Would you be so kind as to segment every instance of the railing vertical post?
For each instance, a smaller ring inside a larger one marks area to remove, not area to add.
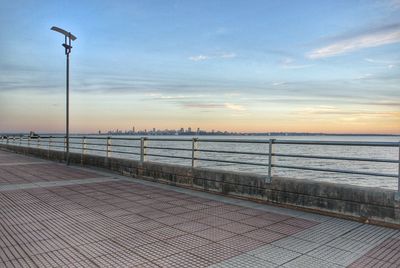
[[[273,160],[273,156],[274,148],[273,144],[275,140],[276,139],[269,139],[268,162],[268,181],[269,183],[272,182],[272,174]]]
[[[86,152],[86,145],[87,147],[86,142],[86,138],[84,135],[82,138],[82,144],[81,159],[81,164],[85,163],[84,162],[84,156]]]
[[[399,152],[397,153],[399,153],[398,160],[399,160],[398,167],[398,193],[400,196],[400,142],[399,140],[399,144],[398,148]]]
[[[198,158],[198,151],[196,150],[200,149],[198,147],[198,138],[193,138],[192,141],[192,154],[191,165],[193,169],[196,165],[196,161],[197,163],[196,159]]]
[[[28,136],[28,143],[27,141],[28,145],[27,143],[28,146],[26,147],[30,147],[30,136]]]
[[[110,150],[111,144],[111,138],[109,137],[107,137],[106,152],[106,157],[109,158],[111,154]]]
[[[146,161],[147,147],[147,138],[145,137],[141,137],[141,147],[140,158],[140,162],[143,163]]]
[[[37,148],[40,148],[40,137],[37,137]]]
[[[52,136],[49,136],[48,143],[48,159],[50,159],[50,153],[52,140]]]
[[[23,137],[19,136],[19,145],[21,148],[22,144],[22,138]]]
[[[68,138],[64,137],[64,151],[66,154],[67,144],[67,139]]]
[[[85,155],[86,154],[87,144],[87,140],[85,136],[83,137],[82,150],[82,154]]]

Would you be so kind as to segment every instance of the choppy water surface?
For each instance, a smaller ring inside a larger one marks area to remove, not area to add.
[[[274,153],[328,156],[372,158],[399,160],[399,147],[334,146],[308,145],[287,145],[275,144]],[[273,174],[278,176],[331,182],[390,189],[397,189],[397,178],[393,178],[325,172],[297,170],[280,168],[274,168]],[[315,159],[275,157],[274,164],[320,168],[339,169],[390,174],[398,174],[398,163],[387,163]],[[233,171],[250,172],[267,175],[268,156],[261,156],[204,152],[199,152],[197,157],[204,158],[248,162],[265,164],[265,166],[257,166],[201,161],[197,162],[196,166]],[[199,139],[230,139],[263,140],[268,141],[271,137],[280,140],[307,140],[330,141],[382,141],[399,142],[400,137],[366,136],[280,136],[276,137],[248,136],[200,136]],[[229,143],[207,142],[199,142],[199,149],[252,152],[268,153],[268,144]],[[157,147],[170,147],[191,149],[192,145],[191,141],[150,141],[146,145]],[[140,148],[117,147],[116,145],[127,145],[140,146],[140,141],[113,140],[111,150],[133,153],[140,153]],[[191,160],[148,156],[146,160],[184,165],[191,165]],[[148,149],[147,153],[191,157],[191,151],[174,151],[162,149]],[[140,155],[116,153],[111,156],[138,160]],[[191,138],[186,136],[162,136],[156,138],[167,139]],[[87,148],[106,149],[104,145],[91,145]],[[91,143],[105,144],[105,140],[91,139]],[[104,152],[94,151],[88,151],[92,154],[104,155]],[[125,137],[134,138],[138,136],[115,136],[119,138]],[[81,142],[81,139],[72,139],[73,142]],[[82,149],[70,149],[80,153]]]

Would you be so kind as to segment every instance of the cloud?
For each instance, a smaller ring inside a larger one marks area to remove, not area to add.
[[[210,57],[205,55],[196,55],[198,56],[193,56],[189,57],[189,60],[197,62],[200,61],[204,61],[210,59]]]
[[[237,55],[235,53],[229,52],[220,52],[222,53],[217,53],[210,55],[202,55],[202,54],[189,57],[188,59],[195,62],[204,61],[212,59],[231,59],[236,58]]]
[[[238,111],[244,111],[246,110],[245,107],[244,107],[241,105],[234,104],[230,103],[225,103],[225,107],[228,109]]]
[[[182,103],[185,108],[189,108],[206,109],[221,109],[225,107],[224,105],[216,103],[203,103],[191,102]]]
[[[293,58],[285,57],[287,58],[282,59],[279,64],[281,68],[286,69],[299,69],[306,68],[312,66],[311,64],[297,64]]]
[[[183,107],[187,108],[204,109],[224,109],[238,111],[244,111],[247,109],[241,105],[230,103],[223,103],[225,104],[219,103],[206,102],[188,101],[177,102],[183,106]]]
[[[396,100],[389,100],[373,101],[361,103],[365,105],[378,106],[392,107],[396,108],[400,107],[400,99]]]
[[[319,106],[309,107],[297,110],[295,113],[296,114],[304,116],[326,116],[341,117],[340,120],[349,120],[361,118],[371,118],[394,117],[398,117],[399,113],[391,111],[373,111],[365,109],[346,109],[340,108],[333,106],[327,106],[321,105]]]
[[[221,58],[235,58],[236,56],[236,54],[234,53],[224,53],[219,56]]]
[[[363,74],[357,77],[356,76],[356,80],[362,80],[369,79],[373,78],[373,75],[370,73],[365,73],[367,74]]]
[[[376,47],[394,43],[400,42],[400,24],[393,24],[370,30],[368,30],[351,36],[347,36],[339,37],[338,40],[328,45],[314,50],[307,54],[307,57],[311,59],[317,59],[336,56],[360,50],[365,48]]]
[[[279,86],[284,85],[287,83],[285,82],[273,82],[272,85],[275,86]]]
[[[400,61],[396,61],[380,60],[373,59],[369,58],[365,58],[364,60],[370,63],[377,65],[379,65],[387,67],[388,69],[392,69],[397,67],[400,62]]]
[[[389,6],[394,9],[400,9],[400,0],[390,0],[389,2]]]

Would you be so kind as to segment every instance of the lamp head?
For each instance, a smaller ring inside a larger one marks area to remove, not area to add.
[[[58,27],[54,26],[50,28],[52,29],[51,30],[58,32],[69,38],[73,41],[77,39],[73,34],[64,30]]]

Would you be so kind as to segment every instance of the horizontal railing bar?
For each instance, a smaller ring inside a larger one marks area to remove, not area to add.
[[[117,147],[132,148],[141,148],[141,146],[129,145],[123,145],[115,144],[111,144],[110,147]]]
[[[216,159],[202,158],[195,158],[195,160],[203,161],[218,162],[224,163],[237,164],[251,165],[258,166],[267,166],[267,164],[255,163],[246,162],[238,161],[220,160]]]
[[[129,154],[136,155],[140,155],[140,153],[130,152],[121,151],[115,150],[110,150],[107,152],[114,153]]]
[[[56,148],[65,148],[65,146],[61,145],[57,145],[53,144],[52,143],[51,148],[55,147]],[[47,146],[47,145],[46,144],[46,146]]]
[[[144,137],[146,140],[151,141],[179,141],[190,142],[194,139],[190,138],[156,138],[148,137]]]
[[[101,140],[105,140],[109,137],[104,136],[103,138],[103,136],[99,137],[87,136],[74,136],[69,138],[72,139],[70,138],[81,139],[96,139]]]
[[[339,160],[358,161],[374,162],[393,163],[399,163],[399,160],[385,159],[376,159],[378,158],[373,159],[365,158],[345,157],[334,157],[328,156],[312,155],[308,155],[288,154],[284,154],[274,153],[273,156],[285,157],[300,158],[320,159],[333,160]]]
[[[140,137],[136,138],[120,137],[110,137],[111,140],[129,140],[140,141],[141,139]]]
[[[106,146],[105,142],[104,144],[98,143],[84,143],[87,145],[91,145],[102,146]]]
[[[264,144],[268,144],[269,142],[269,140],[268,139],[262,140],[241,139],[206,139],[198,138],[197,141],[200,142],[210,142],[223,143],[252,143],[257,144],[261,143]]]
[[[386,177],[397,178],[397,175],[393,174],[378,173],[366,172],[355,171],[336,169],[325,169],[321,168],[305,167],[286,165],[273,164],[272,167],[282,168],[293,169],[303,170],[318,171],[325,172],[340,173],[349,174],[360,175],[377,176]]]
[[[195,151],[202,152],[206,152],[221,153],[234,154],[238,154],[255,155],[266,156],[270,155],[268,153],[264,153],[248,152],[231,151],[219,150],[215,150],[201,149],[196,149]]]
[[[102,149],[90,148],[88,147],[83,150],[91,151],[95,151],[106,152],[106,150]]]
[[[169,147],[165,147],[151,146],[145,146],[145,148],[150,149],[156,149],[161,150],[159,149],[170,150],[185,151],[192,151],[192,149],[184,148]],[[139,147],[140,149],[140,146]]]
[[[361,142],[355,141],[321,141],[305,140],[299,141],[301,140],[274,140],[274,144],[287,144],[308,145],[324,145],[345,146],[363,146],[384,147],[398,147],[400,143],[396,142],[365,142],[359,141]]]
[[[160,154],[151,154],[147,153],[146,156],[154,156],[159,157],[172,158],[185,159],[189,160],[193,159],[191,157],[177,156],[164,155]]]

